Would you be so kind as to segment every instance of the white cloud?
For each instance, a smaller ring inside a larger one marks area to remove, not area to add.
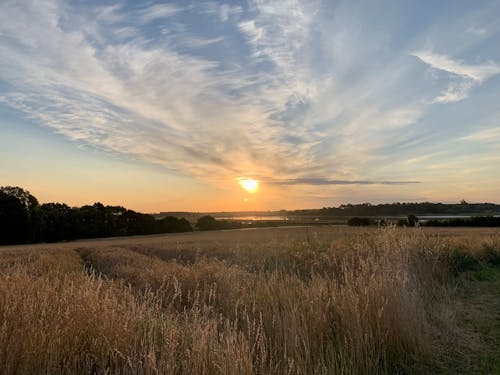
[[[477,131],[470,134],[466,136],[460,138],[460,140],[473,141],[485,143],[486,142],[496,142],[500,141],[500,123],[499,126],[492,128],[488,128]]]
[[[304,57],[308,56],[309,46],[307,42],[310,37],[310,31],[317,5],[315,1],[305,3],[297,0],[274,0],[270,1],[252,0],[249,5],[256,13],[256,18],[239,22],[239,28],[246,36],[256,58],[260,61],[265,60],[275,65],[275,78],[283,80],[279,84],[289,87],[289,96],[309,96],[315,93],[314,84],[309,73],[309,68]]]
[[[123,21],[127,16],[122,12],[123,8],[122,9],[122,4],[113,4],[115,5],[99,7],[96,10],[97,18],[99,21],[104,22],[111,24]]]
[[[141,9],[137,12],[138,17],[142,22],[147,23],[158,19],[167,18],[173,16],[177,14],[184,9],[180,7],[172,4],[168,4],[154,4],[148,7]]]
[[[225,37],[219,37],[207,39],[201,38],[192,37],[184,39],[184,43],[185,45],[191,48],[195,48],[204,47],[218,43],[223,41]]]
[[[467,98],[471,89],[476,85],[470,80],[464,80],[460,82],[451,83],[446,90],[441,92],[438,96],[433,99],[431,103],[448,103],[457,102]]]
[[[455,81],[449,84],[448,88],[442,92],[432,100],[432,103],[450,103],[460,101],[468,97],[471,90],[475,87],[483,83],[490,78],[500,73],[500,66],[493,62],[474,65],[466,64],[460,61],[456,61],[445,55],[437,54],[430,51],[422,51],[411,54],[426,64],[435,69],[447,72],[456,76]]]
[[[199,13],[217,17],[221,22],[227,22],[234,19],[237,20],[241,16],[243,12],[243,8],[238,5],[232,5],[225,3],[221,4],[213,1],[205,1],[201,2],[196,2],[196,5],[191,8]]]
[[[398,128],[403,127],[414,124],[421,118],[422,114],[422,110],[418,108],[400,108],[392,111],[387,114],[386,119],[386,123],[389,128]]]
[[[264,35],[264,29],[256,26],[255,20],[247,20],[239,23],[238,27],[248,38],[250,42],[250,43],[255,44],[259,42],[259,40],[261,40]]]
[[[487,30],[484,28],[479,27],[475,26],[471,26],[467,28],[466,32],[473,35],[478,36],[483,36],[487,34]]]
[[[228,4],[222,4],[220,7],[219,11],[219,15],[220,19],[224,22],[227,22],[230,18],[234,16],[238,16],[242,14],[243,10],[241,6],[232,6]]]
[[[485,64],[469,65],[452,59],[448,56],[434,53],[430,51],[413,52],[413,55],[433,68],[451,73],[464,78],[472,79],[474,82],[481,83],[495,75],[500,73],[500,66],[493,62],[490,62]]]

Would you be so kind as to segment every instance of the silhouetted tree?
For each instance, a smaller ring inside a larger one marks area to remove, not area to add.
[[[364,204],[345,204],[338,207],[326,207],[319,210],[301,210],[291,212],[298,215],[317,215],[346,217],[363,216],[371,216],[386,217],[406,215],[411,213],[415,215],[445,215],[464,214],[495,215],[500,213],[500,205],[489,203],[468,203],[464,201],[456,204],[431,203],[429,202],[415,203],[399,203],[401,202],[374,205]]]
[[[31,236],[30,225],[30,218],[25,206],[17,197],[8,194],[0,190],[0,244],[12,244],[28,242]]]
[[[77,223],[75,223],[76,215],[75,210],[74,210],[65,204],[57,203],[47,203],[41,205],[39,211],[39,240],[46,242],[51,242],[74,239],[77,233]]]
[[[213,217],[208,215],[204,216],[203,216],[198,219],[196,224],[196,228],[200,230],[211,230],[218,229],[218,224],[217,220]]]
[[[104,206],[100,203],[95,203],[93,206],[87,205],[80,207],[77,211],[76,217],[76,221],[78,229],[77,235],[81,238],[102,237],[106,235],[105,226],[105,210]]]
[[[12,196],[18,199],[28,212],[29,214],[33,213],[38,205],[39,205],[37,199],[32,195],[28,191],[16,186],[3,186],[5,187],[0,187],[0,191],[10,196]]]
[[[368,226],[372,224],[374,222],[370,219],[368,218],[352,217],[354,218],[350,218],[347,223],[350,226]]]
[[[411,214],[410,213],[407,217],[407,220],[408,226],[413,227],[417,226],[419,221],[419,220],[415,215]]]
[[[152,215],[139,213],[120,206],[105,206],[99,202],[92,205],[86,205],[79,208],[73,208],[61,203],[46,203],[39,206],[37,199],[21,187],[7,187],[0,187],[0,244],[24,243],[41,241],[50,242],[80,238],[88,238],[110,236],[121,236],[145,234],[183,232],[194,230],[188,220],[170,216],[157,221]]]
[[[3,202],[0,206],[0,210],[4,211],[2,215],[7,215],[4,220],[9,220],[9,215],[12,219],[12,223],[6,223],[4,229],[0,229],[5,232],[1,235],[5,238],[11,238],[11,242],[15,240],[15,243],[30,242],[36,239],[38,206],[38,200],[26,190],[16,186],[6,186],[0,187],[0,191],[4,196]],[[22,228],[18,227],[22,222]],[[10,197],[13,199],[6,199],[6,197]],[[20,207],[24,212],[19,211]],[[14,203],[14,199],[19,203]],[[15,231],[11,233],[7,231]]]
[[[183,232],[192,231],[193,229],[189,221],[184,218],[179,219],[173,216],[167,216],[159,221],[160,232],[170,233],[175,232]]]

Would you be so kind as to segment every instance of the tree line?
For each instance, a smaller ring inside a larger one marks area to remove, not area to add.
[[[365,217],[352,217],[347,221],[347,225],[352,226],[368,226],[372,225],[385,226],[412,227],[420,226],[435,227],[500,227],[500,217],[496,216],[476,216],[464,218],[433,219],[431,220],[419,220],[417,216],[411,214],[404,218],[395,221],[384,219],[376,219]]]
[[[480,216],[476,217],[464,218],[442,219],[429,220],[422,224],[426,226],[441,227],[500,227],[500,217],[490,216]]]
[[[27,191],[19,187],[4,186],[0,188],[0,245],[42,242],[51,242],[89,238],[154,234],[192,231],[193,229],[189,221],[183,218],[168,216],[158,220],[151,215],[141,213],[118,206],[106,206],[101,203],[79,207],[71,207],[63,203],[49,203],[39,204],[38,200]]]
[[[494,215],[500,213],[500,205],[492,203],[469,203],[463,200],[459,203],[451,204],[425,202],[419,203],[402,203],[398,202],[394,203],[378,204],[374,205],[369,203],[357,204],[344,204],[337,207],[325,207],[321,209],[286,211],[298,215],[307,215],[330,216],[346,217],[365,216],[386,217],[412,214],[417,215],[457,215],[461,214],[478,215]]]

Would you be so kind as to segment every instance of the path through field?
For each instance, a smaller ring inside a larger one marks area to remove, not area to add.
[[[459,313],[458,319],[459,325],[470,339],[469,352],[464,353],[463,361],[460,365],[461,368],[460,373],[474,374],[500,374],[500,268],[496,267],[474,272],[470,275],[472,279],[465,282],[461,295],[462,307]]]
[[[442,338],[443,354],[434,369],[427,369],[427,372],[450,375],[460,374],[475,375],[491,375],[500,374],[500,267],[496,266],[468,272],[464,274],[457,290],[457,299],[454,313],[456,326],[455,335]]]

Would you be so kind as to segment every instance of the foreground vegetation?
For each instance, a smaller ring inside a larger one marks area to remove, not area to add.
[[[163,236],[0,248],[0,374],[49,373],[150,374],[339,374],[436,373],[492,373],[499,370],[494,354],[498,344],[493,317],[474,313],[466,303],[471,297],[480,298],[483,284],[496,286],[500,259],[500,232],[496,230],[476,230],[324,227],[260,229],[251,231],[203,232]],[[483,304],[498,303],[492,286]]]

